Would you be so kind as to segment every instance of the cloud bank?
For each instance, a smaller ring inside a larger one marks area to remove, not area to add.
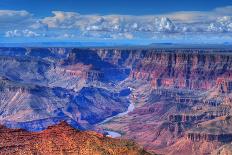
[[[100,15],[94,14],[88,15],[84,15],[74,12],[53,11],[51,16],[39,18],[24,10],[19,11],[11,10],[0,10],[0,34],[2,37],[9,38],[24,38],[26,37],[37,38],[73,40],[86,39],[106,39],[117,40],[122,39],[126,40],[141,39],[153,40],[173,38],[181,38],[186,40],[190,40],[195,37],[196,38],[202,37],[209,38],[207,37],[219,38],[231,39],[232,29],[232,6],[227,6],[222,8],[217,8],[211,11],[206,12],[196,11],[182,11],[159,15],[144,15],[140,16],[124,15]]]

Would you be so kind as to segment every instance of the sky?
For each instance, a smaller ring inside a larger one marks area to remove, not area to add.
[[[141,43],[142,44],[170,42],[177,43],[217,43],[232,42],[232,0],[97,0],[22,0],[0,0],[0,43],[9,42],[99,42]]]

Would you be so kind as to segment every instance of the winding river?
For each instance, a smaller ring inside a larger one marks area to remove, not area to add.
[[[135,107],[134,103],[131,103],[128,108],[127,111],[126,111],[122,113],[120,113],[114,116],[110,117],[106,119],[102,122],[100,124],[106,123],[107,122],[115,118],[121,117],[128,114],[128,113],[132,112],[135,108]],[[121,134],[118,132],[108,130],[104,130],[107,132],[108,136],[112,137],[113,138],[121,137]]]
[[[135,109],[135,104],[132,102],[130,102],[130,104],[127,109],[127,111],[120,113],[114,116],[110,117],[106,119],[100,123],[98,124],[103,124],[108,122],[115,118],[123,117],[124,116],[131,112]],[[103,131],[107,132],[108,136],[115,138],[120,137],[121,137],[121,134],[118,132],[113,131],[109,130],[105,130]],[[131,91],[134,89],[129,87],[128,87],[130,90]]]
[[[108,118],[101,122],[100,124],[103,124],[115,118],[124,116],[124,115],[128,114],[128,113],[133,111],[135,107],[133,103],[131,103],[128,108],[127,111],[120,113],[114,116]]]

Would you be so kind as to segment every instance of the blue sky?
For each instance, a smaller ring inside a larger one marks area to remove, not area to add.
[[[52,11],[56,10],[74,12],[78,12],[82,14],[91,14],[95,13],[100,14],[126,14],[135,15],[154,14],[158,14],[179,11],[209,11],[215,8],[220,7],[227,6],[232,4],[231,0],[99,0],[42,0],[1,0],[0,5],[0,9],[17,10],[26,10],[39,16],[45,16],[50,15]]]
[[[195,43],[207,43],[232,42],[232,0],[102,0],[100,1],[86,0],[13,0],[0,0],[0,42],[30,42],[77,41],[82,41],[123,42],[139,42],[143,43],[158,42]]]

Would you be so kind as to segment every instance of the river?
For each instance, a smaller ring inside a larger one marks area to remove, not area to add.
[[[124,115],[128,114],[128,113],[133,111],[135,107],[133,103],[131,103],[128,108],[127,111],[120,113],[114,116],[108,118],[101,122],[100,124],[103,124],[115,118],[124,116]]]
[[[115,118],[121,117],[128,114],[128,113],[132,112],[135,108],[135,104],[131,102],[127,109],[127,111],[120,113],[114,116],[110,117],[106,119],[100,123],[98,124],[103,124],[108,122]],[[115,138],[120,137],[121,137],[121,134],[118,132],[109,130],[105,130],[106,133],[107,131],[108,136]],[[127,87],[131,90],[129,91],[133,91],[133,88]]]
[[[106,123],[107,122],[115,118],[121,117],[131,112],[135,109],[135,107],[133,103],[131,103],[128,108],[127,111],[120,113],[114,116],[110,117],[106,119],[102,122],[100,124]],[[121,134],[118,132],[108,130],[104,130],[107,132],[108,136],[112,137],[113,138],[121,137]]]

